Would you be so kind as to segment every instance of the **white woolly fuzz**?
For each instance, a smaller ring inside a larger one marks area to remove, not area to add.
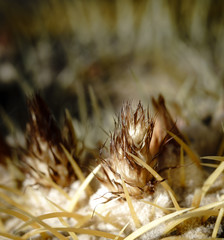
[[[120,226],[124,226],[129,223],[127,227],[124,232],[126,236],[137,229],[134,222],[132,217],[130,211],[127,201],[122,201],[116,198],[111,199],[112,194],[107,191],[109,190],[102,185],[97,192],[91,197],[89,203],[90,207],[94,210],[96,217],[98,212],[105,217],[106,215],[111,223],[119,223]],[[171,201],[166,191],[159,185],[153,196],[149,196],[141,200],[132,199],[132,203],[137,216],[142,226],[148,223],[165,215],[164,211],[157,207],[153,206],[145,202],[151,202],[163,208],[173,207]],[[119,230],[115,228],[112,225],[99,220],[94,222],[94,228],[104,231],[112,231],[118,234]],[[149,239],[161,236],[164,230],[164,225],[162,224],[151,231],[143,235],[140,239]]]

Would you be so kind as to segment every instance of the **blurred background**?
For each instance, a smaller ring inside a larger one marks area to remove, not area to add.
[[[224,54],[224,1],[220,0],[137,0],[100,0],[89,1],[73,0],[0,0],[0,111],[1,117],[0,128],[4,135],[13,125],[23,130],[27,119],[26,106],[26,97],[31,95],[35,92],[40,92],[60,122],[63,115],[64,108],[68,108],[72,116],[83,124],[92,118],[98,124],[103,126],[104,122],[108,123],[107,116],[109,111],[110,119],[116,113],[124,100],[141,101],[149,105],[152,96],[157,97],[159,93],[163,94],[172,112],[184,119],[185,126],[192,119],[209,124],[213,116],[223,110]]]

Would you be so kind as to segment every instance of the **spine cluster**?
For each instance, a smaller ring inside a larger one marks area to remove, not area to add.
[[[27,123],[26,136],[26,149],[23,150],[22,158],[24,163],[28,168],[25,168],[30,175],[36,180],[36,182],[41,184],[46,185],[48,181],[44,181],[44,177],[49,178],[59,185],[63,187],[69,186],[75,178],[71,165],[66,156],[62,148],[62,145],[69,151],[74,158],[78,161],[76,154],[76,147],[77,143],[75,138],[73,129],[71,129],[71,124],[69,124],[69,120],[66,116],[64,127],[62,130],[58,127],[54,118],[47,106],[41,97],[37,93],[33,98],[28,100],[29,122]]]
[[[164,156],[165,146],[167,146],[167,142],[172,143],[172,141],[168,141],[169,137],[166,130],[169,130],[178,135],[178,131],[172,119],[165,106],[164,98],[161,95],[158,100],[153,99],[153,105],[156,111],[155,117],[153,118],[149,116],[149,110],[144,110],[144,109],[140,101],[135,111],[133,110],[129,102],[124,104],[121,110],[120,115],[115,123],[115,129],[113,134],[111,134],[109,156],[100,160],[103,167],[104,176],[102,180],[112,191],[114,193],[120,196],[123,194],[122,179],[123,179],[127,186],[129,194],[137,198],[152,194],[154,192],[157,181],[146,169],[138,164],[132,155],[133,155],[141,159],[156,171],[160,171],[163,165],[158,163],[162,161],[161,156]]]

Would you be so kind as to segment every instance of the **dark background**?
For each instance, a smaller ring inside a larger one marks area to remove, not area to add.
[[[148,103],[151,96],[161,93],[171,102],[176,100],[182,108],[191,109],[197,103],[196,114],[200,113],[202,118],[206,118],[214,103],[218,102],[222,94],[224,74],[223,62],[224,50],[224,1],[201,0],[187,0],[183,1],[173,0],[156,1],[151,0],[129,1],[96,1],[56,0],[32,1],[0,0],[0,107],[1,117],[0,128],[3,135],[8,132],[5,116],[9,117],[15,126],[24,129],[27,120],[26,105],[26,97],[32,96],[36,91],[40,92],[54,113],[60,123],[63,114],[64,108],[68,108],[73,116],[82,122],[93,116],[93,99],[90,92],[94,93],[98,106],[102,109],[111,108],[115,113],[125,99],[140,99]]]

